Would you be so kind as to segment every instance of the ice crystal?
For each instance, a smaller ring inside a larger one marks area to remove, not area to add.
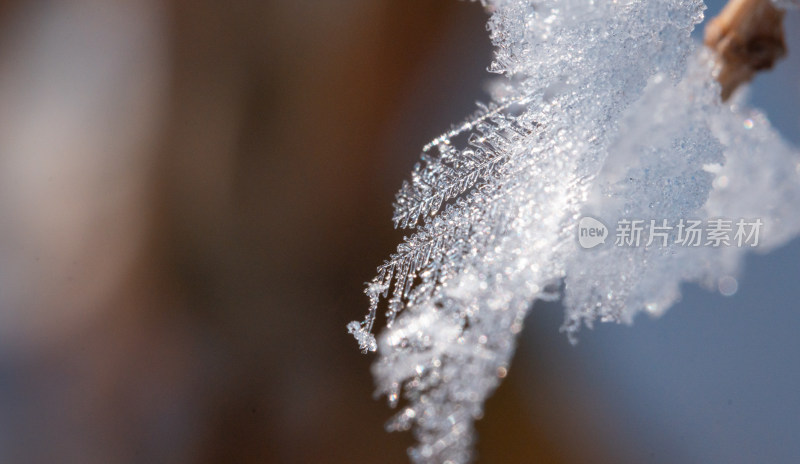
[[[679,298],[679,283],[690,280],[710,285],[736,274],[746,247],[680,247],[671,235],[665,247],[611,246],[582,250],[575,237],[579,218],[588,215],[609,224],[625,217],[679,222],[683,218],[757,218],[764,223],[758,250],[765,251],[785,243],[800,231],[800,220],[793,205],[800,201],[800,167],[795,151],[784,143],[761,114],[740,104],[721,104],[711,57],[690,40],[690,32],[702,19],[704,6],[700,0],[623,1],[581,0],[485,0],[490,16],[488,27],[497,52],[489,70],[504,75],[494,83],[492,104],[424,147],[421,160],[396,196],[394,226],[415,229],[381,267],[366,289],[371,304],[366,320],[347,325],[364,351],[379,351],[373,369],[379,393],[401,409],[387,425],[390,430],[413,430],[419,444],[409,451],[413,462],[469,462],[472,458],[473,422],[483,415],[483,402],[505,376],[524,317],[535,300],[563,297],[566,310],[564,329],[572,339],[581,326],[597,320],[629,322],[640,310],[659,315]],[[387,327],[376,340],[372,334],[379,304],[386,299]]]

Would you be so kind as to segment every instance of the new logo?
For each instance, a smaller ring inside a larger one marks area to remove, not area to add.
[[[585,249],[591,249],[605,242],[605,240],[608,235],[608,228],[600,221],[590,216],[586,216],[581,218],[578,225],[578,241],[581,247]]]

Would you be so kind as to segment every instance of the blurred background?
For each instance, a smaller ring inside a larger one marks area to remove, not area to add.
[[[222,2],[169,0],[0,1],[0,463],[404,463],[410,436],[383,432],[390,412],[383,400],[372,399],[371,356],[362,356],[343,326],[366,312],[363,284],[403,236],[390,222],[392,197],[425,143],[471,112],[484,92],[491,49],[480,4],[448,0],[319,0]],[[557,332],[563,315],[557,304],[537,305],[526,322],[513,368],[479,424],[479,463],[788,463],[800,461],[800,307],[800,242],[768,255],[751,257],[733,297],[686,286],[684,300],[659,320],[640,318],[633,327],[603,325],[582,333],[576,348]],[[800,18],[786,17],[790,58],[752,85],[751,96],[789,140],[800,142]],[[713,1],[708,12],[715,14],[723,5]]]

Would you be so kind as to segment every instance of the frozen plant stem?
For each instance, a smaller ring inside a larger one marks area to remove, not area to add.
[[[566,0],[482,0],[491,13],[488,26],[496,52],[489,70],[500,75],[493,83],[491,104],[480,106],[477,114],[428,144],[395,198],[394,225],[411,231],[365,288],[371,306],[364,321],[347,324],[363,351],[378,351],[373,370],[378,394],[387,396],[390,406],[403,405],[387,426],[389,430],[412,430],[419,444],[408,452],[415,463],[467,463],[473,458],[474,420],[483,416],[483,404],[507,371],[524,318],[536,299],[562,299],[565,309],[564,331],[573,342],[582,326],[598,320],[630,323],[638,312],[661,315],[680,297],[681,282],[696,282],[714,289],[720,280],[736,277],[748,247],[681,247],[673,230],[659,246],[613,246],[613,241],[590,250],[579,247],[576,231],[580,219],[587,215],[613,225],[626,218],[674,223],[685,218],[757,218],[763,225],[757,251],[765,252],[787,242],[800,232],[800,221],[794,205],[800,203],[800,167],[796,154],[770,126],[766,118],[740,101],[723,105],[710,51],[693,43],[690,33],[703,17],[701,0],[631,0],[627,2]],[[726,57],[739,43],[752,44],[747,31],[761,31],[735,14],[717,22],[722,66],[730,66],[723,84],[744,82],[763,61],[732,62]],[[380,306],[385,306],[387,325],[376,339],[371,332]]]

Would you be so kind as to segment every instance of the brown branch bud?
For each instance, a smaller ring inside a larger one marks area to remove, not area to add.
[[[771,69],[775,62],[786,55],[786,49],[782,22],[784,11],[775,7],[770,0],[730,0],[721,13],[708,24],[705,31],[705,44],[716,53],[718,62],[717,79],[722,87],[722,100],[726,101],[738,86],[751,80],[758,71]]]

